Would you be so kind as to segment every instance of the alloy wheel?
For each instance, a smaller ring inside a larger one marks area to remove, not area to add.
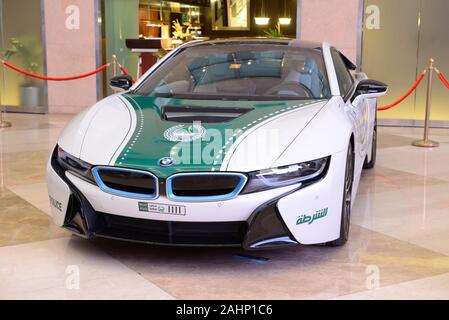
[[[352,149],[348,147],[348,153],[347,158],[345,178],[344,194],[343,211],[343,222],[341,227],[343,228],[343,233],[347,239],[349,233],[349,229],[351,209],[352,197],[353,172],[354,159]]]

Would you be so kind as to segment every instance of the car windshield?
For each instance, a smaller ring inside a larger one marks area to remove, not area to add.
[[[151,74],[133,93],[139,95],[172,98],[199,99],[214,99],[278,100],[323,99],[331,96],[321,49],[310,49],[291,47],[285,45],[264,43],[262,44],[229,44],[203,45],[188,47],[166,61]]]

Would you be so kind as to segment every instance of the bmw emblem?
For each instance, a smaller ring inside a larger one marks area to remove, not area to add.
[[[174,159],[170,157],[163,157],[165,158],[161,158],[158,162],[159,165],[163,167],[165,167],[172,166],[174,163]]]

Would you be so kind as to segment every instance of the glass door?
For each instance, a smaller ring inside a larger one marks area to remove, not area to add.
[[[378,101],[380,105],[385,105],[393,102],[403,95],[412,85],[417,77],[428,64],[429,58],[434,58],[438,69],[449,76],[449,18],[449,0],[364,0],[364,16],[362,50],[362,71],[372,78],[386,82],[389,86],[389,93]],[[389,110],[380,112],[378,118],[393,120],[424,120],[425,113],[426,78],[414,93],[399,105]],[[431,120],[449,122],[449,91],[443,86],[435,75],[433,88]]]
[[[138,38],[139,34],[139,15],[139,0],[129,0],[125,1],[109,0],[102,0],[101,4],[102,10],[102,40],[104,57],[103,58],[105,62],[110,62],[113,54],[115,54],[119,63],[125,67],[133,78],[136,78],[138,59],[138,55],[132,52],[126,46],[126,38]],[[108,67],[106,74],[106,79],[110,79],[113,75],[113,69]],[[111,88],[106,83],[104,95],[108,95],[113,93]]]
[[[418,70],[422,70],[428,65],[428,61],[431,57],[435,59],[435,65],[448,79],[449,75],[449,0],[422,0],[420,6],[420,22],[418,60]],[[436,120],[449,121],[449,91],[440,81],[435,73],[434,77],[431,110],[431,119]],[[416,111],[418,119],[423,119],[425,112],[426,85],[421,85],[416,92]]]
[[[378,101],[379,105],[386,105],[393,102],[407,91],[414,82],[417,76],[418,29],[419,7],[419,0],[365,0],[365,17],[363,33],[362,58],[361,70],[371,78],[385,82],[389,85],[389,93]],[[400,105],[389,110],[377,113],[380,119],[415,119],[416,115],[414,94]],[[378,19],[376,22],[371,19]]]
[[[42,36],[43,24],[41,13],[41,0],[0,0],[0,55],[14,65],[20,68],[34,73],[41,74],[45,74],[45,67]],[[46,85],[44,81],[25,76],[2,65],[0,72],[0,103],[7,111],[14,112],[43,113],[47,112]]]

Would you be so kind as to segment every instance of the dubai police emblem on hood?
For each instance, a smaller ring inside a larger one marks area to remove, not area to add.
[[[198,122],[194,122],[190,125],[185,124],[181,124],[168,128],[164,133],[164,137],[168,140],[174,142],[185,142],[197,140],[202,138],[206,131],[204,127]]]

